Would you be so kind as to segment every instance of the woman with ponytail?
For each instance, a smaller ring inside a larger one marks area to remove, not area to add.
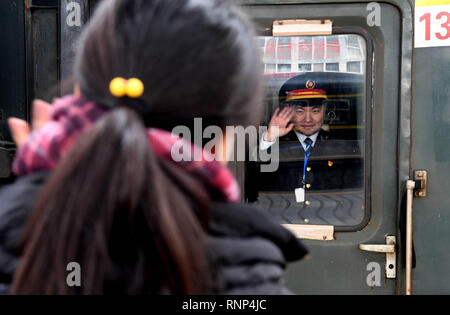
[[[17,131],[26,128],[25,123],[14,119],[9,122],[19,148],[12,166],[18,177],[17,182],[0,190],[0,282],[10,285],[9,292],[15,294],[281,294],[290,292],[280,284],[285,263],[302,258],[306,251],[295,237],[256,208],[239,204],[239,188],[225,165],[209,159],[200,147],[186,142],[184,146],[200,153],[201,160],[177,162],[171,157],[171,148],[179,140],[170,133],[174,127],[181,125],[193,128],[194,118],[200,117],[204,126],[215,125],[223,130],[232,125],[246,126],[257,123],[261,105],[260,65],[251,27],[239,10],[224,0],[105,0],[100,4],[79,40],[74,71],[75,93],[55,101],[48,114],[46,104],[36,104],[35,124],[39,128],[26,136]],[[67,285],[67,266],[72,263],[80,265],[81,281],[76,285]],[[216,150],[226,153],[228,140],[226,134],[216,142]]]

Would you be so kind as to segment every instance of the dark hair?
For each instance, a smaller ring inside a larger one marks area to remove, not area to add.
[[[75,145],[54,170],[42,190],[25,232],[23,258],[14,278],[12,293],[46,294],[159,293],[197,294],[211,292],[212,287],[205,243],[211,197],[198,179],[174,166],[171,162],[158,158],[149,146],[145,126],[151,126],[169,130],[180,124],[191,126],[195,117],[202,117],[204,124],[214,124],[223,127],[233,124],[248,125],[259,120],[261,94],[260,65],[251,27],[241,13],[227,1],[215,0],[106,0],[101,4],[81,37],[75,68],[75,79],[79,84],[83,97],[111,108]],[[114,98],[109,92],[108,85],[114,77],[139,78],[145,85],[144,93],[140,99]],[[66,265],[71,262],[79,262],[82,273],[82,287],[68,287]]]
[[[176,125],[191,126],[194,118],[201,117],[204,125],[215,125],[221,127],[229,125],[245,125],[259,123],[261,98],[260,61],[252,29],[239,10],[226,1],[214,0],[139,0],[131,1],[116,0],[102,2],[82,39],[75,69],[75,80],[79,83],[83,96],[109,107],[121,106],[124,102],[132,107],[140,109],[146,125],[157,127],[171,131]],[[141,99],[146,106],[141,106],[131,99],[117,99],[109,93],[109,82],[116,77],[130,78],[135,76],[144,82],[145,90]]]

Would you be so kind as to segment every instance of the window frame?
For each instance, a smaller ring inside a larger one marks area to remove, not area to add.
[[[372,82],[374,79],[373,66],[373,60],[375,40],[372,35],[366,32],[362,28],[355,26],[333,28],[332,34],[325,36],[342,35],[356,35],[360,36],[360,40],[364,40],[366,46],[365,53],[365,65],[364,106],[364,115],[365,120],[364,129],[364,215],[362,221],[356,225],[347,226],[343,225],[339,226],[332,225],[335,232],[357,232],[363,230],[370,222],[372,215],[372,200],[371,196],[372,186],[372,178],[371,174],[372,164],[372,156],[371,152],[372,144],[372,112],[371,108],[374,98],[372,88]],[[263,32],[258,32],[255,36],[267,36],[277,38],[277,36],[273,36],[267,29]],[[314,64],[310,64],[313,72]],[[324,70],[322,71],[326,72],[325,67],[323,64]],[[324,43],[326,43],[326,39],[324,37]],[[301,226],[304,224],[294,224]]]

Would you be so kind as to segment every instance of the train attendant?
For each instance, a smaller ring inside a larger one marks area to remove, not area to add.
[[[11,294],[201,294],[205,293],[248,294],[281,294],[290,292],[280,282],[286,263],[302,258],[307,251],[293,235],[256,208],[240,204],[239,186],[223,163],[205,158],[200,161],[177,163],[171,157],[171,146],[178,139],[170,133],[178,125],[191,126],[195,117],[201,117],[205,126],[249,125],[257,122],[261,108],[262,90],[258,52],[251,27],[242,13],[227,1],[217,0],[108,0],[101,3],[79,40],[74,71],[75,94],[64,97],[53,105],[48,116],[45,107],[40,105],[36,121],[40,128],[28,135],[29,127],[23,122],[11,119],[10,124],[19,148],[13,166],[19,180],[0,191],[0,266],[3,280],[12,277]],[[217,141],[217,149],[225,154],[233,143],[225,136]]]
[[[327,98],[326,91],[319,89],[298,89],[287,92],[286,101],[282,103],[282,109],[277,108],[274,113],[269,124],[268,129],[261,141],[260,146],[262,150],[269,148],[277,139],[281,137],[285,140],[298,139],[305,151],[314,148],[319,138],[318,146],[321,141],[329,139],[329,133],[321,128],[324,122],[325,106],[324,102]],[[313,87],[314,82],[308,81]]]
[[[322,86],[325,82],[315,81],[307,74],[303,74],[290,79],[281,87],[279,95],[280,107],[276,109],[269,123],[267,132],[263,134],[259,147],[260,150],[271,150],[274,143],[279,140],[279,147],[280,167],[276,172],[259,174],[259,189],[266,191],[289,191],[298,193],[300,189],[302,197],[310,191],[318,191],[343,189],[360,182],[360,165],[355,165],[345,161],[337,161],[332,158],[339,152],[347,152],[353,154],[359,151],[359,147],[351,143],[341,140],[331,132],[325,129],[324,121],[327,112],[327,116],[336,115],[333,109],[327,109],[327,102],[329,98],[326,91]],[[301,203],[305,198],[296,199]]]

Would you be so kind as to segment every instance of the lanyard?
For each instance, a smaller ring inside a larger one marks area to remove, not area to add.
[[[306,172],[306,168],[308,160],[308,156],[309,157],[311,153],[307,151],[309,151],[311,147],[311,144],[308,144],[305,149],[304,162],[303,173],[302,182],[303,184],[303,188],[305,188],[306,182],[305,183]]]

